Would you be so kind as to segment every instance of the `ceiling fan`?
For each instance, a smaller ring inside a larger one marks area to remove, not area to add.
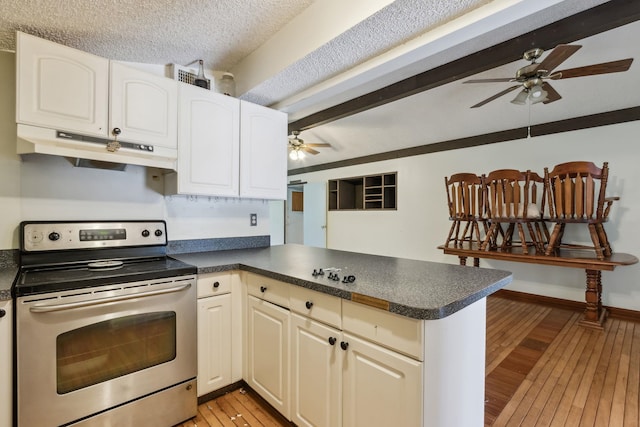
[[[331,145],[327,143],[305,143],[304,140],[299,137],[300,131],[292,131],[292,134],[289,138],[289,148],[290,152],[289,155],[292,160],[296,160],[301,159],[305,157],[305,152],[314,155],[318,154],[320,152],[311,147],[319,148],[324,147],[331,147]]]
[[[538,48],[526,51],[522,58],[532,63],[517,70],[515,78],[496,78],[467,80],[462,83],[519,82],[512,86],[470,107],[475,108],[480,107],[514,90],[521,88],[520,92],[511,102],[522,106],[528,101],[533,104],[541,102],[547,104],[558,100],[562,98],[547,80],[554,80],[627,71],[634,59],[630,58],[558,71],[553,70],[583,46],[577,45],[560,44],[554,48],[541,63],[536,62],[542,55],[544,51]]]

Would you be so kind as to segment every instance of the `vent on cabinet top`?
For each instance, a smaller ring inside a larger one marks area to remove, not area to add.
[[[195,79],[197,75],[196,70],[192,70],[187,67],[176,64],[171,64],[173,75],[173,79],[178,81],[192,85],[195,85]],[[207,89],[211,90],[211,80],[207,78],[207,85],[208,85]]]

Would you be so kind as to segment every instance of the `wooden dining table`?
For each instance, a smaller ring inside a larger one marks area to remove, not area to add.
[[[506,261],[584,269],[586,274],[586,287],[585,296],[586,304],[583,316],[579,323],[583,326],[602,330],[607,316],[607,311],[602,304],[602,271],[613,271],[616,267],[637,264],[639,259],[633,255],[625,253],[614,253],[603,259],[598,259],[593,251],[569,249],[561,249],[550,255],[538,252],[532,247],[525,253],[521,247],[515,247],[502,250],[480,250],[476,244],[461,247],[447,246],[441,246],[437,248],[443,250],[445,254],[458,256],[460,265],[466,265],[469,257],[473,258],[473,266],[479,267],[481,258]]]

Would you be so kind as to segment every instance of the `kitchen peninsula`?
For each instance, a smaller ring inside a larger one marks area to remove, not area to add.
[[[512,278],[509,272],[324,249],[291,244],[266,248],[172,255],[198,268],[199,277],[222,272],[237,271],[247,291],[244,317],[243,378],[286,417],[301,425],[312,416],[320,417],[328,425],[369,425],[482,426],[484,416],[484,381],[486,297],[509,283]],[[266,310],[270,305],[279,316],[273,339],[263,337],[269,328],[254,326],[254,312],[259,319],[269,315]],[[264,358],[275,353],[281,356],[261,379],[256,365],[265,365]],[[337,370],[308,363],[326,352],[328,365],[341,360]],[[284,339],[279,351],[257,347],[261,340],[269,342]],[[366,344],[384,356],[382,361],[363,349]],[[411,368],[404,371],[393,366],[394,360],[400,360]],[[309,389],[322,391],[311,399],[304,396]],[[323,384],[313,384],[313,377],[323,378]],[[312,351],[301,346],[310,346],[322,343]],[[260,358],[253,358],[254,347]],[[273,378],[278,371],[283,377]],[[320,329],[328,334],[314,333]]]
[[[364,254],[287,244],[261,248],[173,254],[175,258],[196,266],[198,273],[198,314],[200,323],[201,302],[234,296],[236,303],[228,305],[229,323],[218,322],[215,304],[210,304],[212,331],[229,335],[229,345],[209,347],[202,341],[207,329],[198,325],[198,347],[205,355],[198,358],[205,363],[223,353],[237,365],[227,384],[244,380],[285,416],[299,425],[310,425],[313,419],[315,425],[374,426],[382,425],[441,426],[482,426],[484,416],[484,396],[486,297],[511,282],[511,272]],[[0,301],[10,308],[10,287],[18,268],[14,263],[4,263],[0,269]],[[4,336],[10,343],[10,316],[4,316]],[[222,277],[233,277],[237,287],[226,289]],[[201,289],[213,293],[229,293],[202,299]],[[198,368],[198,387],[208,381]],[[180,244],[178,252],[188,250],[189,244]],[[338,276],[339,280],[330,279],[329,274]],[[275,312],[280,318],[269,317]]]

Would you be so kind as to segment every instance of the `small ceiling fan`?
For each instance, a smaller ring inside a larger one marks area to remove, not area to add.
[[[326,147],[331,147],[331,145],[327,143],[305,143],[304,140],[299,137],[300,131],[293,131],[289,139],[289,155],[292,160],[296,160],[304,158],[305,152],[314,155],[318,154],[320,152],[311,147],[319,148]]]
[[[542,55],[544,51],[538,48],[524,52],[523,59],[532,62],[516,71],[515,78],[496,78],[467,80],[462,83],[519,82],[512,86],[470,107],[475,108],[480,107],[514,90],[521,88],[521,92],[510,102],[520,105],[524,105],[528,99],[532,104],[541,102],[547,104],[558,100],[562,98],[547,80],[557,80],[578,77],[627,71],[634,59],[630,58],[558,71],[553,70],[583,46],[577,45],[560,44],[554,48],[541,63],[536,62]]]

